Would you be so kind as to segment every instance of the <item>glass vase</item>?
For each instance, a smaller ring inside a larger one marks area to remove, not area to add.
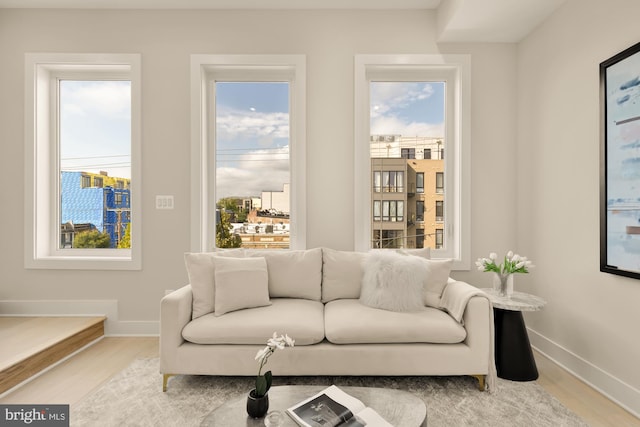
[[[493,286],[495,291],[502,297],[511,298],[513,291],[513,274],[504,274],[494,273]]]

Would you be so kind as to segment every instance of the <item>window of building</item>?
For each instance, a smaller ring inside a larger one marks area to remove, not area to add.
[[[444,217],[444,202],[442,201],[436,201],[435,204],[435,220],[438,222],[442,222]]]
[[[424,248],[425,235],[424,234],[424,229],[417,229],[416,232],[416,248]]]
[[[374,230],[373,235],[373,248],[384,249],[388,249],[401,248],[406,247],[404,243],[405,240],[404,231],[400,230]]]
[[[440,172],[436,172],[436,180],[435,191],[438,195],[444,193],[444,173]]]
[[[424,193],[424,172],[420,172],[416,173],[416,192],[419,193]]]
[[[435,249],[439,249],[443,247],[444,241],[444,236],[443,229],[436,229],[435,232]]]
[[[195,113],[192,122],[192,251],[209,251],[216,247],[279,248],[303,249],[306,245],[305,156],[305,57],[301,55],[192,55],[192,109]],[[243,212],[243,199],[256,200],[250,212]]]
[[[406,192],[403,202],[416,207],[416,220],[424,219],[424,199],[435,204],[427,193],[436,194],[434,181],[425,182],[426,177],[436,173],[440,174],[442,190],[446,184],[449,190],[442,206],[442,223],[438,230],[425,228],[421,233],[430,236],[440,234],[440,243],[429,240],[433,246],[432,255],[436,258],[453,258],[455,269],[468,269],[470,264],[469,249],[470,224],[469,201],[469,125],[470,61],[467,55],[357,55],[355,63],[355,164],[356,188],[354,202],[354,210],[356,217],[355,248],[364,251],[371,247],[389,247],[379,244],[386,232],[394,232],[393,242],[400,247],[409,247],[412,240],[417,242],[418,230],[412,221],[407,221],[402,230],[394,230],[390,222],[386,229],[373,224],[374,216],[367,206],[376,207],[370,201],[376,197],[368,177],[376,178],[375,171],[381,171],[380,179],[383,192],[385,188],[385,171],[389,170],[389,163],[405,160],[405,175],[411,184],[416,180],[416,193]],[[423,191],[417,196],[420,178]],[[423,155],[416,160],[412,150]],[[381,217],[385,216],[384,204],[381,204]],[[445,148],[452,154],[444,159]]]
[[[140,224],[132,227],[131,246],[119,249],[116,229],[110,229],[106,201],[107,186],[114,186],[113,178],[119,176],[131,181],[131,193],[136,195],[140,179],[140,54],[25,54],[26,80],[33,83],[26,86],[25,99],[26,104],[25,163],[28,220],[25,224],[25,264],[27,268],[82,269],[141,269]],[[141,218],[140,203],[130,206],[134,218]],[[95,233],[80,237],[84,233]]]
[[[401,148],[401,157],[405,159],[415,159],[415,148]]]
[[[424,221],[424,210],[425,212],[424,205],[424,201],[417,201],[416,204],[416,220],[421,222]]]

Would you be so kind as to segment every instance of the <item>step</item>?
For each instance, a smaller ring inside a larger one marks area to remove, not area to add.
[[[0,341],[2,345],[0,349],[0,394],[12,388],[85,346],[96,340],[104,335],[104,323],[106,316],[96,317],[0,317]]]

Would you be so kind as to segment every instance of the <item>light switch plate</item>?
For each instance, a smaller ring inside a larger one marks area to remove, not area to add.
[[[156,195],[156,209],[173,209],[174,207],[174,196],[172,195]]]

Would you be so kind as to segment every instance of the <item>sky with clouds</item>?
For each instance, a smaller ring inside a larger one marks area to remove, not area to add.
[[[76,81],[62,80],[60,84],[60,149],[61,167],[63,171],[84,171],[97,173],[101,171],[107,171],[109,176],[131,178],[131,87],[129,81]]]
[[[400,135],[410,137],[420,136],[439,137],[444,137],[444,98],[445,84],[441,82],[372,82],[370,86],[370,114],[371,122],[370,127],[372,135]]]
[[[216,191],[218,199],[231,196],[245,197],[250,196],[260,196],[262,191],[282,191],[285,183],[289,183],[289,83],[277,82],[217,82],[216,87]]]

